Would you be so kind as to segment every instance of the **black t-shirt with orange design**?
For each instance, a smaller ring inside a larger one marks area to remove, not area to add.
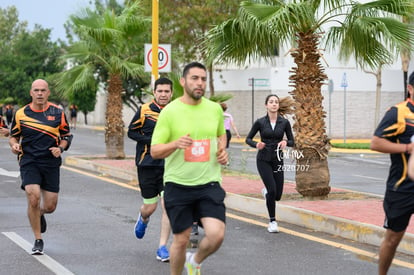
[[[150,102],[143,104],[133,117],[128,128],[128,137],[136,141],[136,166],[144,166],[159,167],[164,166],[164,159],[153,159],[150,154],[150,147],[152,135],[159,115],[163,107],[159,105],[154,100]]]
[[[381,138],[385,138],[395,143],[405,144],[409,144],[411,138],[414,134],[414,102],[409,99],[390,108],[386,113],[375,131],[374,135]],[[409,178],[407,174],[407,170],[408,166],[407,163],[409,155],[406,153],[395,153],[390,155],[391,161],[391,165],[387,182],[387,190],[391,192],[405,192],[414,193],[414,181]]]
[[[34,161],[52,165],[61,165],[61,158],[55,158],[50,151],[49,148],[58,146],[60,142],[60,139],[66,136],[70,136],[70,132],[67,119],[63,110],[55,104],[48,102],[48,103],[45,109],[41,111],[33,110],[29,104],[19,109],[15,114],[11,128],[11,136],[20,139],[23,153],[19,157],[19,161],[20,165],[24,165]]]

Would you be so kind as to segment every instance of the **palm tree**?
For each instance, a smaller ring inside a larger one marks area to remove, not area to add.
[[[408,94],[407,87],[408,73],[409,63],[411,58],[411,54],[409,50],[402,50],[401,53],[402,68],[403,74],[403,80],[404,94],[403,98],[404,100],[409,96]],[[414,13],[413,15],[412,13],[410,18],[405,16],[402,18],[403,22],[410,24],[414,24]]]
[[[289,1],[264,0],[260,1],[243,1],[236,16],[211,29],[204,44],[210,61],[233,62],[241,65],[247,61],[258,58],[270,59],[274,49],[292,43],[292,47],[289,51],[296,65],[291,70],[290,81],[293,89],[291,93],[295,101],[294,129],[296,150],[301,153],[297,160],[298,167],[308,167],[307,172],[300,169],[296,172],[297,191],[305,197],[326,197],[330,191],[329,182],[330,178],[327,159],[330,147],[329,139],[326,133],[324,118],[325,114],[322,104],[321,86],[326,84],[327,77],[320,61],[322,54],[319,44],[324,42],[328,50],[336,49],[341,60],[348,60],[352,55],[359,66],[375,68],[382,64],[391,64],[397,52],[403,49],[409,49],[412,38],[413,28],[402,22],[398,16],[412,13],[414,8],[412,0],[380,0],[361,4],[351,0],[293,0]]]
[[[136,78],[145,76],[142,55],[137,51],[137,47],[144,48],[144,41],[143,36],[147,35],[150,28],[150,19],[144,16],[140,7],[140,1],[136,1],[131,6],[127,7],[118,15],[107,9],[102,15],[87,9],[80,15],[71,16],[71,20],[80,40],[69,47],[68,52],[64,55],[64,59],[72,63],[73,67],[61,74],[57,83],[59,88],[69,93],[77,92],[96,88],[101,80],[107,80],[107,94],[105,132],[106,154],[107,158],[118,159],[125,158],[124,147],[124,124],[122,118],[122,106],[123,80],[129,77]]]

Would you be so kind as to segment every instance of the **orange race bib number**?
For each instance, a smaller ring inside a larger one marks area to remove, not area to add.
[[[192,145],[184,150],[184,160],[188,162],[204,162],[209,161],[210,155],[210,141],[211,140],[208,139],[204,140],[194,140]]]

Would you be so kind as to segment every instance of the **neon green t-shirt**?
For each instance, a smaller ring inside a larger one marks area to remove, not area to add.
[[[185,104],[179,99],[177,99],[167,105],[160,114],[153,133],[151,145],[168,143],[188,134],[194,141],[192,147],[185,149],[178,149],[165,159],[165,163],[164,182],[173,182],[179,184],[190,186],[202,185],[212,181],[221,182],[221,165],[218,163],[216,154],[218,149],[218,137],[225,134],[223,115],[222,109],[220,105],[203,97],[200,104],[196,105],[191,105]]]

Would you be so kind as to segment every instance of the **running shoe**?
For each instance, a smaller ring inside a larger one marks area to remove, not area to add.
[[[35,255],[43,255],[43,248],[44,244],[42,239],[39,239],[35,240],[35,241],[34,245],[32,249],[32,253],[30,254]]]
[[[198,229],[198,224],[194,224],[193,222],[192,227],[191,235],[198,235],[199,234]]]
[[[47,228],[47,224],[44,216],[43,213],[40,217],[41,231],[41,233],[45,233]]]
[[[265,188],[263,188],[261,191],[263,197],[266,201],[267,189]]]
[[[147,223],[146,224],[143,220],[140,213],[134,229],[135,235],[138,239],[142,239],[144,237],[146,228],[149,221],[149,219]]]
[[[193,253],[189,252],[187,252],[186,255],[186,259],[185,266],[187,273],[187,275],[201,275],[201,265],[193,265],[191,262],[191,258],[193,257]]]
[[[278,225],[276,221],[272,221],[271,223],[270,221],[268,228],[267,227],[268,232],[273,233],[278,233],[279,231]]]
[[[170,257],[169,254],[169,252],[166,246],[164,245],[163,245],[159,247],[156,253],[157,254],[156,258],[162,262],[168,262]]]

